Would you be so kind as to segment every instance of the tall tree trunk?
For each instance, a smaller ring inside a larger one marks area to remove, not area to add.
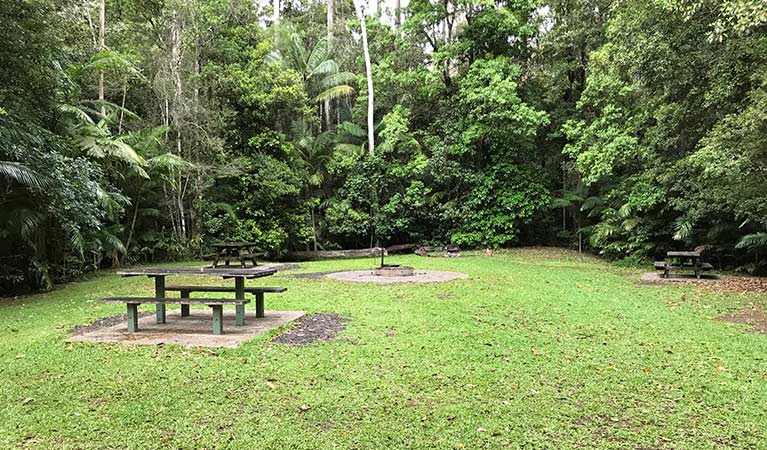
[[[331,46],[332,44],[333,37],[334,19],[334,0],[328,0],[326,26],[327,24],[327,38]],[[332,122],[332,118],[331,103],[330,99],[326,99],[323,104],[325,124],[326,129],[331,129]]]
[[[318,249],[317,240],[316,221],[315,208],[313,205],[311,208],[311,216],[312,224],[313,236],[314,252],[316,253]]]
[[[171,52],[170,71],[174,86],[174,96],[172,104],[172,112],[171,116],[176,134],[176,148],[178,157],[184,158],[182,143],[181,108],[183,100],[183,88],[181,76],[182,46],[182,26],[178,11],[174,11],[172,15],[171,24]],[[186,220],[183,201],[183,194],[181,174],[179,174],[178,187],[178,191],[176,198],[179,216],[179,236],[182,242],[186,242],[187,234]]]
[[[372,73],[371,63],[368,42],[365,16],[361,2],[363,0],[353,0],[356,12],[360,23],[367,78],[368,104],[367,118],[368,138],[368,148],[370,156],[374,155],[375,148],[374,133],[374,95]]]
[[[99,52],[103,52],[105,49],[105,0],[100,0],[99,5]],[[105,117],[105,107],[103,103],[105,98],[104,85],[104,72],[102,68],[99,75],[98,98],[101,104],[101,115]]]
[[[395,0],[394,13],[394,21],[395,29],[399,29],[399,28],[401,24],[401,0]]]
[[[280,18],[280,1],[278,0],[272,0],[273,12],[272,24],[275,25],[277,24]]]

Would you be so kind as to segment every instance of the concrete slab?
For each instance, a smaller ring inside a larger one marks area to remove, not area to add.
[[[192,308],[189,316],[181,318],[180,309],[173,309],[166,312],[166,324],[157,324],[154,315],[142,317],[138,321],[139,332],[129,333],[127,329],[127,320],[118,324],[92,330],[72,336],[67,342],[104,342],[142,345],[175,344],[193,347],[221,347],[236,348],[243,342],[302,317],[305,311],[265,311],[265,318],[256,318],[253,310],[247,310],[245,326],[235,326],[235,309],[224,309],[223,335],[212,335],[212,312],[210,308],[198,309]]]
[[[694,274],[670,274],[668,278],[664,278],[661,273],[655,272],[649,272],[641,274],[640,281],[645,282],[658,282],[660,283],[667,282],[671,283],[676,282],[702,282],[721,281],[721,276],[714,274],[702,274],[700,279],[696,278]]]

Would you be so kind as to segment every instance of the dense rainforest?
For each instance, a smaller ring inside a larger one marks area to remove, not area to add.
[[[761,0],[417,0],[388,2],[355,0],[268,2],[245,0],[5,0],[0,3],[0,289],[45,289],[98,268],[198,256],[219,239],[256,241],[276,259],[296,250],[351,248],[408,243],[487,248],[535,244],[568,246],[613,257],[641,260],[667,249],[706,245],[726,267],[758,273],[767,262],[767,26],[767,5]]]

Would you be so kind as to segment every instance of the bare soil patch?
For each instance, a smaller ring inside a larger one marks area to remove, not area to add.
[[[321,313],[303,317],[297,320],[295,325],[289,330],[275,337],[272,342],[297,346],[306,345],[319,340],[328,341],[336,337],[339,333],[345,329],[345,324],[348,320],[335,313]]]
[[[118,314],[98,319],[87,325],[80,325],[73,328],[69,331],[70,334],[75,335],[85,334],[99,329],[111,327],[121,323],[127,323],[127,313]],[[151,312],[139,312],[139,318],[147,317],[155,314]]]
[[[732,315],[719,317],[718,320],[726,322],[744,324],[749,325],[748,331],[755,333],[767,334],[767,312],[764,308],[754,305],[745,308]]]

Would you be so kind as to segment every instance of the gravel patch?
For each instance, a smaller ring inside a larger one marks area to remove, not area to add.
[[[316,341],[328,341],[332,339],[345,329],[345,324],[346,320],[339,315],[334,313],[321,313],[303,317],[297,320],[295,325],[289,330],[275,337],[273,342],[289,345],[299,346],[309,344]]]

